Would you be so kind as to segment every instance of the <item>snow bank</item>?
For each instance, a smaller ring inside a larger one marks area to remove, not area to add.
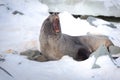
[[[48,0],[50,1],[46,0],[41,0],[41,2],[47,4],[49,7],[49,11],[52,12],[60,12],[67,11],[72,14],[85,15],[89,15],[100,16],[98,15],[111,16],[120,17],[120,0],[56,0],[58,1],[54,0]]]

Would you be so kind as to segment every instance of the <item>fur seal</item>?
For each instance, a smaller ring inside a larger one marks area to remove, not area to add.
[[[43,61],[58,60],[65,55],[69,55],[70,56],[74,58],[72,59],[78,60],[78,61],[87,59],[91,53],[95,51],[101,44],[105,45],[106,47],[110,47],[109,46],[114,44],[109,40],[107,36],[101,35],[92,35],[76,36],[72,36],[65,34],[62,33],[61,29],[60,22],[58,14],[53,14],[49,15],[47,19],[46,18],[42,25],[40,32],[40,38],[39,36],[40,45],[40,49],[42,54],[39,59],[39,61]]]

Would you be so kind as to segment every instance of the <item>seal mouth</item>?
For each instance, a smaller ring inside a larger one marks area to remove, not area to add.
[[[56,15],[53,21],[53,27],[55,32],[58,33],[60,32],[60,28],[59,17],[57,16]]]

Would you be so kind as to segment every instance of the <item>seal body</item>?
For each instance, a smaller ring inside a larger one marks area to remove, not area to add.
[[[43,56],[45,61],[54,60],[58,60],[65,55],[68,55],[72,57],[76,60],[84,60],[88,58],[90,54],[94,51],[102,44],[103,44],[108,47],[108,46],[113,45],[111,41],[108,38],[108,37],[100,35],[93,35],[77,36],[73,36],[67,35],[62,33],[60,23],[58,14],[52,14],[43,22],[40,32],[40,38],[39,36],[40,44],[40,49],[42,54],[42,58],[43,58]],[[44,61],[40,59],[38,59],[41,61]]]

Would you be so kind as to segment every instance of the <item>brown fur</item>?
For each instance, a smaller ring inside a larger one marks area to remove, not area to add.
[[[72,57],[76,60],[84,60],[88,58],[91,53],[92,52],[96,50],[101,44],[103,44],[108,47],[108,46],[113,45],[111,41],[105,36],[99,35],[94,35],[78,36],[71,36],[64,34],[62,34],[58,14],[53,14],[49,16],[43,23],[42,28],[41,26],[40,37],[40,49],[42,54],[41,59],[39,58],[40,61],[43,61],[44,58],[45,61],[54,60],[58,60],[65,55],[68,55]]]

